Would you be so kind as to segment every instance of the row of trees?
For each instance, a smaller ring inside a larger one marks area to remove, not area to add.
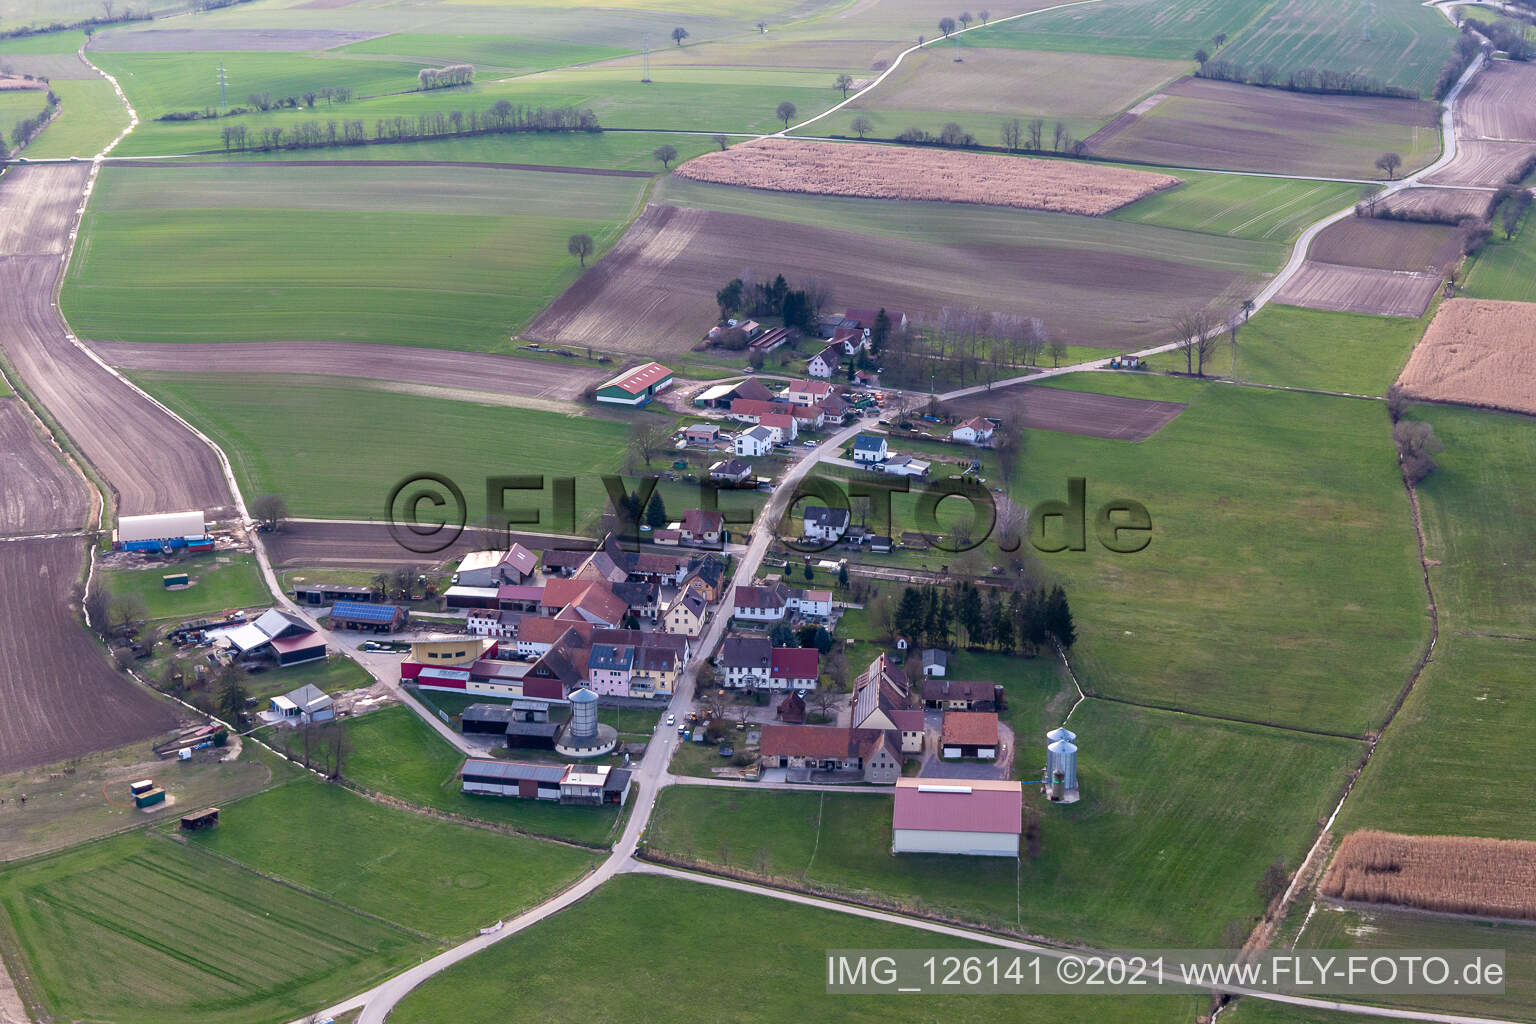
[[[329,148],[333,146],[395,143],[428,138],[524,132],[601,132],[596,116],[589,108],[563,107],[525,107],[503,99],[484,111],[470,111],[467,116],[460,110],[377,119],[371,137],[363,120],[308,121],[294,126],[266,126],[253,133],[243,124],[226,125],[222,134],[225,151]]]
[[[274,96],[270,90],[248,93],[245,106],[235,106],[222,113],[210,106],[197,110],[174,111],[161,115],[157,120],[167,122],[173,122],[217,119],[221,117],[237,117],[256,112],[262,113],[280,110],[314,109],[319,101],[324,100],[328,109],[337,103],[344,104],[353,100],[353,89],[346,86],[327,86],[286,96]]]
[[[985,9],[981,9],[976,16],[969,11],[964,11],[955,17],[942,17],[937,24],[944,38],[948,38],[957,28],[957,23],[961,30],[968,29],[971,22],[979,18],[983,24],[988,23],[991,13]]]
[[[1045,135],[1046,124],[1043,118],[1035,117],[1026,122],[1016,118],[1005,120],[1001,127],[1001,139],[1003,147],[1011,152],[1027,151],[1032,152],[1046,152]],[[1080,156],[1086,148],[1082,141],[1073,139],[1061,120],[1053,122],[1050,150],[1056,152],[1069,152]]]
[[[1276,66],[1267,63],[1249,67],[1224,60],[1209,59],[1201,63],[1196,73],[1197,77],[1297,92],[1331,94],[1364,95],[1417,99],[1419,95],[1413,90],[1389,85],[1381,80],[1358,72],[1311,68],[1301,68],[1283,73]]]
[[[439,68],[421,68],[418,73],[419,88],[423,91],[472,84],[476,68],[471,64],[455,64]]]
[[[914,320],[905,328],[892,327],[884,346],[881,366],[887,379],[912,386],[967,385],[992,382],[1014,376],[1017,368],[1040,365],[1047,356],[1058,366],[1067,353],[1065,343],[1053,337],[1042,318],[1006,313],[988,313],[944,307],[937,317]]]
[[[24,146],[46,127],[57,110],[59,103],[57,96],[50,90],[46,94],[44,107],[38,114],[18,121],[13,127],[10,138],[14,148],[19,149]],[[0,159],[8,158],[9,154],[5,148],[3,136],[0,136]]]
[[[1034,653],[1055,645],[1069,651],[1077,637],[1067,595],[1061,585],[1026,587],[1018,589],[989,588],[985,590],[966,580],[952,590],[931,586],[905,588],[894,606],[885,594],[871,605],[872,620],[890,637],[903,636],[926,647],[951,648],[957,643],[973,648],[993,649],[1007,654],[1019,650]]]
[[[1462,36],[1457,40],[1451,56],[1447,59],[1438,75],[1433,90],[1433,97],[1438,100],[1443,100],[1463,74],[1481,52],[1482,43],[1468,24],[1462,26]]]
[[[1399,386],[1393,385],[1387,392],[1387,407],[1393,427],[1393,439],[1398,451],[1399,460],[1406,484],[1414,487],[1438,467],[1435,456],[1444,450],[1444,445],[1435,435],[1433,425],[1427,422],[1402,419],[1409,403],[1408,397]]]
[[[1536,56],[1536,43],[1533,43],[1533,35],[1536,31],[1532,26],[1519,24],[1513,21],[1502,19],[1496,22],[1481,24],[1477,29],[1492,42],[1496,49],[1504,51],[1510,60],[1525,62]]]

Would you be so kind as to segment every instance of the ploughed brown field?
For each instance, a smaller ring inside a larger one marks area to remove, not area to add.
[[[1425,334],[1412,353],[1397,382],[1411,397],[1504,409],[1536,414],[1536,303],[1457,298],[1442,303]]]
[[[831,309],[870,303],[903,311],[916,321],[934,320],[946,307],[1047,317],[1052,336],[1068,344],[1121,348],[1166,334],[1169,319],[1192,302],[1231,301],[1250,284],[1243,274],[1223,268],[1197,266],[1144,253],[1073,248],[1056,245],[965,245],[886,237],[723,212],[657,205],[648,208],[613,249],[542,313],[524,333],[539,342],[661,358],[691,347],[719,316],[715,296],[724,283],[746,271],[782,273],[790,283],[816,278],[829,287]]]
[[[0,578],[8,582],[0,591],[0,762],[0,774],[116,747],[172,729],[177,722],[168,705],[111,667],[104,654],[74,618],[67,603],[78,583],[85,564],[85,541],[77,536],[42,540],[19,540],[0,544]]]
[[[764,139],[698,157],[678,167],[676,174],[693,180],[779,191],[886,199],[959,202],[1095,216],[1103,215],[1160,190],[1180,184],[1179,179],[1166,175],[1066,161],[1029,159],[990,154],[851,143],[829,143],[784,139]]]
[[[1459,139],[1497,139],[1536,142],[1536,66],[1525,63],[1508,61],[1492,61],[1485,65],[1460,97],[1456,107],[1456,130]]]
[[[1321,893],[1330,898],[1355,902],[1378,903],[1440,912],[1524,919],[1536,919],[1536,842],[1466,837],[1416,836],[1363,829],[1346,836],[1321,884]]]
[[[77,530],[84,526],[89,507],[85,481],[64,463],[62,453],[41,435],[33,417],[19,397],[0,397],[0,536],[14,536]]]
[[[1518,173],[1526,160],[1536,153],[1536,144],[1514,142],[1459,141],[1456,155],[1448,165],[1423,179],[1427,184],[1481,186],[1495,189],[1505,184],[1508,178]]]
[[[1445,225],[1356,217],[1351,217],[1331,225],[1318,234],[1308,253],[1309,259],[1331,264],[1379,269],[1436,273],[1456,259],[1460,252],[1461,233],[1458,228]]]
[[[1417,317],[1423,314],[1442,280],[1438,274],[1420,273],[1347,266],[1309,260],[1275,297],[1276,302],[1316,309],[1390,316]]]

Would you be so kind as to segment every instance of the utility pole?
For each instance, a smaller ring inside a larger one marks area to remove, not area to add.
[[[956,50],[954,62],[962,62],[963,60],[961,53],[961,31],[956,31],[954,35]]]
[[[649,69],[649,58],[648,33],[642,34],[643,60],[643,70],[641,83],[650,83],[651,79]]]
[[[226,90],[227,82],[226,71],[221,62],[218,68],[218,80],[220,91],[219,110],[220,116],[224,115],[227,109],[227,103]]]

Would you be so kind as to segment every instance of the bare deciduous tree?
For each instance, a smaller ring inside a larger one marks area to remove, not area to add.
[[[644,462],[645,466],[649,468],[654,458],[672,443],[672,431],[667,424],[659,420],[648,418],[636,421],[632,426],[629,435],[629,449],[632,454]]]
[[[729,144],[729,137],[722,133],[717,133],[710,138],[717,144],[720,150],[723,151],[727,149]]]
[[[850,124],[850,130],[854,132],[860,140],[864,139],[866,135],[874,130],[874,125],[870,118],[864,115],[859,115],[854,117]]]
[[[1023,123],[1018,117],[1003,121],[1001,128],[1001,139],[1003,146],[1011,152],[1016,152],[1020,147],[1023,136]]]
[[[938,25],[945,39],[949,37],[956,27],[956,22],[954,18],[945,16],[939,20]]]
[[[1185,354],[1187,372],[1203,376],[1205,360],[1215,351],[1217,334],[1209,313],[1203,309],[1191,309],[1174,316],[1173,324],[1176,338]]]
[[[840,89],[845,100],[854,83],[852,76],[846,73],[840,73],[836,78],[834,84],[834,88]]]
[[[776,115],[783,123],[787,130],[790,120],[795,117],[797,110],[795,104],[789,101],[784,101],[779,103],[776,109]]]
[[[579,258],[580,266],[584,269],[586,259],[593,253],[595,245],[591,236],[584,234],[571,235],[568,241],[568,253]]]
[[[1437,468],[1434,456],[1444,450],[1444,446],[1435,435],[1431,424],[1420,421],[1399,420],[1393,427],[1393,436],[1398,448],[1400,461],[1405,479],[1411,485],[1416,485]]]
[[[678,158],[678,150],[672,144],[664,144],[653,149],[653,158],[659,162],[663,163],[664,169],[670,169],[670,163]]]
[[[1375,166],[1383,172],[1389,180],[1393,179],[1402,164],[1402,158],[1398,153],[1389,151],[1382,154],[1375,162]]]
[[[677,27],[671,31],[671,36],[676,44],[680,47],[684,39],[690,37],[688,32],[685,28]]]
[[[263,494],[252,500],[249,506],[251,514],[260,526],[269,531],[277,531],[289,514],[289,509],[284,498],[276,494]]]

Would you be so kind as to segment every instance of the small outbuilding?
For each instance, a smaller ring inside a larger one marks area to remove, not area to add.
[[[407,609],[402,606],[383,604],[366,604],[349,601],[339,601],[333,606],[330,616],[332,628],[383,633],[394,632],[404,627],[408,617]]]
[[[973,758],[991,761],[997,757],[999,742],[999,721],[996,713],[952,711],[944,714],[941,735],[940,750],[944,758]]]

